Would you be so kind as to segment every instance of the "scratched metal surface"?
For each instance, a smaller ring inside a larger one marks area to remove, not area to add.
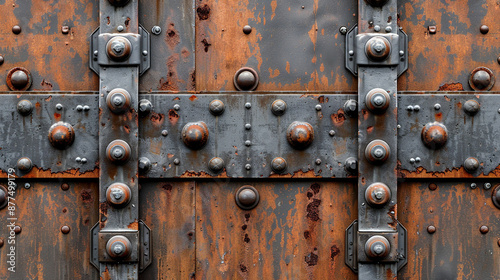
[[[402,127],[398,128],[398,159],[400,163],[400,177],[476,177],[481,176],[499,177],[500,155],[497,139],[500,132],[497,124],[500,119],[500,97],[496,94],[444,94],[435,94],[428,94],[424,97],[420,94],[407,94],[399,96],[398,124]],[[423,143],[421,136],[423,127],[428,123],[439,122],[446,126],[448,139],[444,147],[436,150],[427,148]],[[478,170],[470,174],[463,169],[464,161],[469,157],[477,158],[480,164]],[[470,116],[464,111],[464,105],[469,99],[479,102],[480,108],[476,115]],[[420,105],[420,111],[407,111],[406,107]],[[419,157],[422,161],[413,163],[409,159]],[[435,109],[436,104],[440,104],[440,110]]]
[[[398,279],[428,279],[432,280],[451,279],[497,279],[500,272],[499,260],[500,256],[500,211],[492,204],[491,195],[492,189],[486,190],[482,187],[487,181],[494,186],[498,184],[498,180],[463,180],[410,182],[400,183],[398,189],[398,220],[406,227],[408,235],[408,263],[398,274]],[[481,226],[489,226],[489,232],[483,235],[479,230]],[[427,232],[427,226],[433,226],[437,229],[433,235]],[[432,191],[427,187],[432,183],[436,183],[437,189]],[[471,189],[470,184],[474,182],[478,185],[477,189]]]
[[[16,206],[14,216],[10,216],[6,208],[0,210],[0,218],[2,222],[0,229],[0,237],[5,243],[0,249],[0,259],[1,263],[0,278],[17,280],[28,279],[59,279],[63,280],[84,279],[98,279],[99,273],[89,261],[90,245],[90,229],[98,220],[98,181],[79,181],[68,179],[64,180],[42,181],[15,179],[18,186],[14,197]],[[21,232],[15,236],[16,256],[16,273],[7,270],[7,264],[9,249],[14,244],[8,244],[9,233],[7,223],[8,216],[17,218],[16,224],[21,226]],[[70,226],[70,231],[67,235],[61,232],[62,226]],[[70,188],[66,191],[61,189],[61,184],[68,184]],[[24,186],[27,181],[32,186],[26,190]],[[3,180],[0,184],[5,185],[7,180]]]
[[[239,94],[217,95],[172,95],[142,94],[141,98],[150,100],[155,111],[140,120],[140,156],[150,158],[153,168],[144,176],[151,177],[204,177],[217,175],[208,169],[208,163],[212,157],[221,157],[226,164],[221,176],[254,178],[271,177],[345,177],[351,176],[344,168],[344,163],[347,157],[356,157],[355,118],[351,118],[344,114],[343,107],[344,103],[355,96],[342,94],[294,95],[285,94],[247,95]],[[289,125],[295,121],[304,121],[310,123],[314,130],[314,139],[310,147],[303,150],[296,150],[287,141],[286,132]],[[207,144],[201,150],[193,150],[185,146],[182,140],[181,131],[188,122],[204,121],[207,125],[209,133]],[[273,173],[271,167],[271,161],[276,157],[283,157],[287,162],[287,171],[280,175]],[[283,116],[277,117],[271,112],[271,105],[277,98],[287,102],[287,108]],[[226,106],[223,114],[216,117],[209,112],[209,103],[215,99],[220,99]],[[335,136],[328,135],[330,130],[335,130]],[[322,105],[321,111],[316,110],[316,105]],[[252,165],[250,170],[244,169],[247,164]],[[167,136],[162,135],[163,130],[169,131]],[[181,108],[177,111],[173,109],[176,104]],[[250,130],[245,128],[245,124],[251,124]],[[245,108],[247,103],[251,103],[251,108]],[[251,141],[251,145],[247,146],[245,141]],[[179,160],[179,165],[174,164],[175,159]],[[317,159],[321,160],[321,164],[315,164]]]
[[[224,181],[226,180],[201,182],[196,185],[196,279],[333,279],[358,279],[356,275],[344,264],[344,231],[357,216],[357,201],[354,181],[334,182],[304,180],[299,182],[286,180],[266,182],[258,181]],[[237,207],[234,201],[236,191],[243,185],[255,186],[260,195],[260,201],[256,208],[246,211]]]
[[[97,165],[98,159],[98,95],[93,93],[83,94],[73,94],[69,93],[2,95],[1,100],[5,107],[0,113],[0,172],[4,178],[9,168],[16,168],[17,161],[22,157],[30,158],[34,166],[32,171],[26,174],[16,169],[16,175],[26,177],[96,177],[98,173]],[[50,126],[59,121],[67,122],[73,126],[75,132],[74,143],[65,150],[58,150],[51,145],[48,138]],[[33,110],[30,115],[24,116],[17,112],[17,103],[22,100],[29,100],[32,104]],[[80,111],[76,109],[77,105],[90,106],[88,111]],[[78,157],[87,158],[87,163],[79,163],[74,160]],[[57,104],[63,105],[62,111],[55,108]]]

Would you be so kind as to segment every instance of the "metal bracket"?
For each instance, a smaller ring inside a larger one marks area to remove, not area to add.
[[[345,258],[345,262],[348,267],[356,273],[358,272],[358,262],[371,262],[364,252],[364,242],[370,237],[374,235],[380,235],[386,237],[392,244],[391,240],[397,240],[397,246],[391,246],[392,250],[388,257],[377,262],[397,262],[398,270],[407,264],[407,230],[398,220],[397,228],[397,232],[358,232],[358,223],[355,219],[346,230],[345,241],[346,245]],[[359,247],[358,244],[362,244]]]
[[[99,232],[99,223],[96,223],[91,230],[91,247],[90,262],[99,270],[99,262],[118,262],[114,260],[107,254],[105,249],[107,241],[113,236],[120,235],[127,237],[132,244],[132,251],[129,257],[126,258],[119,261],[124,263],[139,262],[139,271],[141,272],[147,268],[152,263],[151,236],[151,231],[143,221],[139,221],[139,231],[127,231],[105,232]]]
[[[346,47],[345,56],[346,68],[351,71],[353,75],[358,76],[358,65],[381,66],[397,66],[398,70],[398,77],[408,69],[408,38],[406,33],[402,29],[398,29],[398,35],[390,33],[388,34],[376,33],[362,34],[358,35],[358,27],[356,25],[348,31],[346,35]],[[365,52],[365,45],[367,41],[374,37],[385,37],[391,44],[391,50],[389,57],[385,60],[380,62],[370,61]],[[398,46],[398,48],[392,47],[393,46]]]
[[[110,33],[100,34],[99,27],[90,35],[90,45],[91,45],[89,57],[89,66],[95,73],[99,75],[99,66],[116,66],[139,65],[139,74],[141,75],[147,71],[150,67],[151,62],[150,45],[150,34],[145,28],[139,25],[139,35],[128,33]],[[130,56],[127,60],[118,62],[110,59],[106,53],[106,45],[108,41],[114,37],[118,37],[118,36],[127,38],[131,42],[132,48],[132,52]]]

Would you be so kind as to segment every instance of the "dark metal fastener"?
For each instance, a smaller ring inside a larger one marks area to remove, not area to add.
[[[146,157],[141,157],[139,160],[138,167],[140,172],[144,174],[148,172],[150,170],[151,166],[151,161]]]
[[[106,193],[106,199],[109,204],[117,208],[121,208],[125,206],[130,202],[132,194],[131,191],[130,187],[125,184],[121,183],[113,183],[107,188]]]
[[[220,100],[216,100],[218,99],[211,101],[209,105],[209,109],[212,115],[217,116],[221,115],[225,111],[225,107],[224,103]]]
[[[421,138],[425,146],[430,149],[436,150],[442,148],[446,144],[447,140],[447,128],[443,124],[436,122],[427,123],[422,130],[421,134]]]
[[[273,114],[277,116],[280,116],[284,114],[286,110],[287,106],[286,102],[280,99],[273,101],[271,108]]]
[[[385,112],[389,106],[390,102],[390,97],[388,93],[384,89],[378,88],[376,88],[369,91],[366,96],[366,106],[372,113],[377,114],[381,114]]]
[[[66,226],[62,226],[61,229],[60,229],[63,234],[68,234],[70,231],[70,227],[65,225]]]
[[[179,111],[181,107],[180,106],[179,104],[174,104],[173,108],[174,108],[175,111]]]
[[[479,167],[479,162],[476,158],[472,157],[470,157],[466,159],[464,163],[464,169],[469,173],[474,173]]]
[[[215,157],[210,160],[208,165],[210,170],[215,173],[218,173],[222,171],[225,165],[223,159],[219,157]]]
[[[378,182],[372,184],[366,189],[365,194],[365,199],[370,206],[375,207],[380,207],[386,204],[391,198],[391,192],[389,188],[386,184]]]
[[[4,239],[2,238],[0,238],[0,248],[3,247],[4,243]]]
[[[492,186],[491,183],[484,183],[483,187],[485,190],[489,190]]]
[[[153,105],[152,104],[149,100],[145,99],[143,99],[139,101],[139,113],[141,117],[147,116],[152,110]]]
[[[124,29],[125,28],[121,25],[120,24],[117,28],[118,33],[119,32],[122,32]]]
[[[69,26],[62,26],[61,29],[62,34],[68,34],[69,32]]]
[[[259,81],[259,77],[257,73],[254,69],[247,67],[243,67],[236,72],[234,76],[233,82],[236,89],[240,91],[252,91],[256,89],[258,85]]]
[[[161,34],[162,29],[161,28],[160,26],[153,26],[151,31],[154,35],[158,35]]]
[[[20,67],[15,67],[8,72],[6,80],[7,85],[11,91],[26,91],[31,86],[32,82],[31,74],[30,73],[27,69]]]
[[[191,122],[186,124],[183,128],[181,133],[183,142],[187,147],[195,150],[203,148],[207,142],[209,137],[209,133],[208,128],[205,122],[199,121],[201,122]]]
[[[287,130],[287,139],[289,144],[296,149],[301,149],[299,150],[305,149],[310,146],[314,139],[314,129],[310,124],[306,122],[301,122],[295,121],[291,124],[290,124]]]
[[[427,227],[427,229],[428,233],[432,234],[436,232],[436,227],[431,225]]]
[[[0,209],[2,209],[8,205],[8,196],[7,198],[8,193],[6,188],[2,185],[0,185]]]
[[[32,113],[33,107],[32,103],[30,101],[26,100],[22,100],[18,102],[17,106],[17,110],[21,115],[26,116],[30,115]]]
[[[500,185],[498,185],[493,189],[492,194],[492,201],[495,206],[500,209]]]
[[[365,46],[365,50],[366,54],[371,60],[376,61],[382,61],[388,58],[391,51],[391,45],[389,41],[384,37],[380,36],[376,36],[367,41]]]
[[[29,183],[25,183],[24,188],[27,189],[31,188],[31,184]]]
[[[64,122],[57,122],[50,127],[48,135],[48,139],[51,145],[55,148],[61,150],[67,149],[69,147],[73,144],[75,137],[75,132],[71,124]]]
[[[480,232],[483,234],[485,234],[489,232],[489,227],[484,225],[480,227]]]
[[[115,114],[122,114],[129,110],[131,102],[131,96],[127,90],[120,88],[116,88],[109,92],[106,98],[106,103],[111,112]]]
[[[481,33],[483,34],[487,34],[489,31],[489,27],[486,25],[481,25],[480,30]]]
[[[358,167],[358,163],[357,159],[353,157],[350,157],[345,160],[344,167],[347,172],[353,175],[356,175],[357,173]]]
[[[357,111],[358,105],[356,100],[351,99],[347,101],[346,101],[344,105],[344,112],[350,117],[357,117],[358,112]]]
[[[322,110],[322,106],[318,104],[318,105],[315,106],[316,111],[321,111]]]
[[[22,230],[21,226],[17,225],[14,227],[14,230],[15,234],[19,234],[23,231]]]
[[[285,159],[281,157],[277,157],[273,159],[271,163],[271,168],[274,172],[279,174],[284,172],[285,171],[287,167],[287,163]]]
[[[473,90],[478,91],[487,91],[491,90],[495,83],[495,77],[493,73],[489,68],[485,67],[476,67],[471,73],[469,79],[469,84]]]
[[[108,145],[106,149],[106,154],[108,159],[115,164],[120,165],[124,164],[129,160],[131,153],[131,149],[129,145],[129,144],[122,140],[115,140],[108,144]]]
[[[236,204],[242,209],[247,210],[249,210],[255,208],[258,204],[260,199],[259,198],[259,193],[254,187],[246,185],[247,186],[243,186],[236,192],[235,197]]]
[[[1,66],[4,62],[4,57],[0,55],[0,64]]]
[[[245,128],[246,130],[250,130],[251,128],[251,124],[247,123],[246,125],[245,123]]]
[[[16,25],[12,27],[12,32],[17,35],[18,34],[20,34],[22,30],[20,26],[18,25]]]
[[[132,52],[132,46],[130,42],[127,38],[121,36],[117,36],[112,38],[107,42],[106,47],[106,51],[109,58],[115,61],[123,61],[127,60],[130,56]]]
[[[246,164],[245,167],[246,170],[251,170],[251,164]]]
[[[67,183],[63,183],[62,185],[61,183],[61,189],[65,191],[67,191],[69,189],[69,185]]]
[[[315,161],[316,166],[317,165],[321,165],[322,162],[321,159],[317,158]]]
[[[179,165],[180,163],[180,161],[177,157],[175,160],[174,158],[174,163],[175,165]]]
[[[339,32],[343,35],[345,35],[347,32],[347,27],[343,26],[342,25],[339,29]]]
[[[475,183],[471,183],[470,188],[472,189],[476,189],[477,188],[477,184]]]
[[[334,130],[331,130],[330,129],[329,134],[331,137],[335,136],[335,134],[336,134]]]
[[[248,35],[249,34],[250,34],[252,30],[251,26],[247,25],[246,24],[243,28],[243,33]]]
[[[368,161],[373,164],[379,165],[384,163],[389,158],[391,151],[389,146],[388,143],[382,140],[377,139],[370,142],[367,146],[365,150],[365,156]]]
[[[391,250],[391,246],[388,240],[384,237],[380,235],[377,235],[370,237],[365,244],[365,252],[368,257],[374,259],[382,259],[386,257],[390,252]]]
[[[123,259],[127,257],[131,254],[132,250],[132,246],[130,241],[127,237],[120,235],[116,235],[109,239],[106,245],[106,253],[113,259]]]
[[[165,137],[168,136],[168,131],[166,130],[162,130],[161,134],[163,134],[161,135]]]
[[[434,183],[430,183],[428,186],[428,188],[432,191],[436,190],[438,186]]]
[[[31,171],[32,167],[33,167],[32,162],[28,157],[21,157],[17,162],[17,168],[21,171],[27,173],[30,171]]]

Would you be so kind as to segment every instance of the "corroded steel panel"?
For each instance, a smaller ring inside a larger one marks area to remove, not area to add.
[[[3,224],[0,228],[0,239],[4,241],[0,251],[0,259],[2,263],[0,271],[0,279],[98,279],[99,273],[88,260],[90,244],[89,232],[91,228],[98,220],[98,181],[86,181],[64,180],[48,182],[38,182],[22,180],[15,180],[18,186],[14,196],[15,210],[12,216],[6,207],[0,211],[0,218]],[[15,244],[8,244],[10,233],[7,223],[8,218],[16,218],[15,223],[21,227],[21,232],[15,236]],[[6,269],[11,266],[7,264],[11,246],[16,246],[15,273]],[[63,226],[68,226],[70,231],[66,234],[62,232]],[[25,189],[25,183],[29,183],[31,188]],[[62,190],[67,186],[68,190]]]
[[[196,187],[196,279],[328,279],[334,275],[340,279],[356,279],[356,275],[344,264],[344,230],[357,215],[355,183],[348,181],[335,183],[323,181],[309,181],[293,182],[288,180],[267,182],[251,181],[227,181],[222,179],[215,181],[199,182]],[[235,192],[243,185],[250,185],[256,188],[260,195],[259,204],[253,210],[241,210],[235,203]]]
[[[486,190],[482,187],[488,182],[494,186],[498,184],[497,180],[488,181],[482,180],[455,181],[439,182],[441,181],[404,182],[399,184],[398,193],[398,220],[407,227],[408,237],[408,264],[399,272],[398,279],[497,279],[500,272],[499,260],[500,256],[500,211],[493,204],[491,198],[492,189]],[[488,226],[488,232],[484,233],[480,231],[482,226]],[[478,188],[471,188],[472,183],[476,184]],[[428,231],[429,225],[435,228]]]

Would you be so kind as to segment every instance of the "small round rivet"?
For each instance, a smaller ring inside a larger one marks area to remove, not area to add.
[[[497,185],[492,191],[492,201],[495,206],[500,209],[500,185]]]
[[[89,111],[90,109],[91,108],[87,105],[84,105],[83,108],[84,111]]]
[[[476,158],[472,157],[470,157],[466,159],[464,163],[464,169],[469,173],[474,173],[479,167],[479,162]]]
[[[62,226],[61,229],[60,229],[63,234],[68,234],[70,231],[70,227],[65,225],[66,226]]]
[[[235,195],[235,199],[236,203],[241,209],[246,210],[250,210],[254,208],[258,205],[259,201],[259,193],[254,187],[246,185],[248,186],[243,186],[239,188]]]
[[[287,163],[285,159],[281,157],[277,157],[273,159],[271,163],[271,168],[274,172],[279,174],[284,172],[285,171],[287,167]]]
[[[251,26],[247,25],[246,24],[243,28],[243,33],[248,35],[249,34],[253,31],[252,30]]]
[[[392,27],[391,26],[387,26],[385,29],[386,33],[388,33],[392,32]]]
[[[67,191],[69,188],[69,184],[65,183],[61,184],[61,189],[65,191]]]
[[[315,164],[317,165],[321,165],[322,162],[321,159],[320,160],[319,158],[315,160]]]
[[[245,143],[246,146],[251,146],[251,141],[250,140],[246,140]]]
[[[81,157],[76,157],[75,160],[77,163],[81,163],[82,160]]]
[[[415,159],[414,158],[410,158],[410,162],[411,164],[415,163]]]
[[[416,163],[418,163],[422,160],[421,159],[420,157],[416,157],[415,160]]]
[[[490,183],[484,183],[483,187],[485,190],[489,190],[492,186],[492,184]]]
[[[22,232],[22,228],[18,225],[17,224],[14,228],[15,235],[16,234],[20,234]]]
[[[252,91],[256,89],[258,85],[259,81],[259,77],[257,73],[254,69],[247,67],[243,67],[236,72],[234,76],[233,82],[236,89],[240,91]]]
[[[480,232],[483,234],[485,234],[489,232],[489,227],[484,225],[480,227]]]
[[[29,183],[25,183],[24,188],[27,189],[31,188],[31,184]]]
[[[76,108],[77,111],[83,111],[83,106],[81,105],[77,105]]]
[[[31,159],[30,159],[27,157],[21,157],[17,162],[17,168],[21,171],[25,173],[26,173],[30,172],[33,166]]]
[[[476,189],[477,188],[477,184],[475,183],[471,183],[470,186],[471,189]]]
[[[480,107],[479,103],[475,100],[467,100],[463,106],[464,110],[468,115],[473,116],[477,114],[480,108]]]
[[[487,34],[489,31],[489,27],[486,25],[481,25],[480,30],[481,33],[483,34]]]
[[[406,108],[406,110],[411,112],[411,111],[415,110],[414,109],[412,105],[408,105]]]
[[[0,55],[0,64],[1,66],[4,62],[4,57]]]
[[[339,32],[343,35],[345,35],[347,32],[347,27],[343,26],[342,25],[339,29]]]
[[[245,167],[246,170],[250,170],[251,168],[251,164],[246,164]]]
[[[4,239],[2,238],[0,238],[0,248],[3,247],[4,243]]]
[[[2,209],[8,205],[8,192],[6,188],[2,185],[0,185],[0,209]]]
[[[118,33],[119,32],[122,32],[124,29],[125,28],[121,25],[120,24],[117,28]]]
[[[165,137],[168,136],[168,131],[166,130],[162,130],[161,134],[163,134],[161,135]]]
[[[440,110],[441,109],[441,105],[437,103],[437,104],[434,105],[434,109],[436,110]]]
[[[177,157],[175,160],[174,158],[174,163],[175,165],[179,165],[180,163],[180,161]]]
[[[21,115],[26,116],[30,115],[32,113],[33,107],[32,103],[30,101],[26,100],[22,100],[18,102],[17,106],[17,110]]]
[[[225,111],[225,107],[224,103],[220,100],[212,100],[209,105],[209,109],[212,115],[216,116],[220,115]]]
[[[181,107],[180,106],[179,104],[175,104],[173,107],[175,111],[179,111]]]
[[[280,116],[284,114],[286,110],[287,106],[287,105],[285,102],[285,101],[278,99],[273,102],[271,108],[273,114],[277,116]]]
[[[322,106],[318,104],[318,105],[315,106],[316,111],[321,111],[322,110]]]
[[[429,234],[434,234],[436,231],[436,227],[432,225],[431,225],[427,227],[427,230]]]
[[[223,169],[225,165],[223,159],[219,157],[213,157],[209,162],[209,168],[212,172],[217,173],[221,172]]]
[[[249,102],[245,103],[245,108],[250,109],[252,107],[251,103],[247,103]]]
[[[374,31],[377,32],[378,32],[382,29],[381,28],[379,25],[375,25],[374,27]]]
[[[87,159],[86,158],[82,158],[81,161],[82,165],[83,164],[87,163]]]
[[[428,188],[432,191],[436,190],[437,189],[437,185],[434,183],[430,183],[428,186]]]
[[[334,130],[331,130],[330,129],[329,134],[331,137],[335,136],[335,134],[336,134]]]
[[[252,124],[247,123],[246,125],[245,123],[245,128],[246,130],[250,130],[252,126],[250,125]]]
[[[20,26],[18,25],[16,25],[12,27],[12,32],[17,35],[18,34],[20,34],[22,30]]]
[[[420,106],[419,105],[415,105],[414,107],[413,105],[413,110],[417,112],[420,111]]]

